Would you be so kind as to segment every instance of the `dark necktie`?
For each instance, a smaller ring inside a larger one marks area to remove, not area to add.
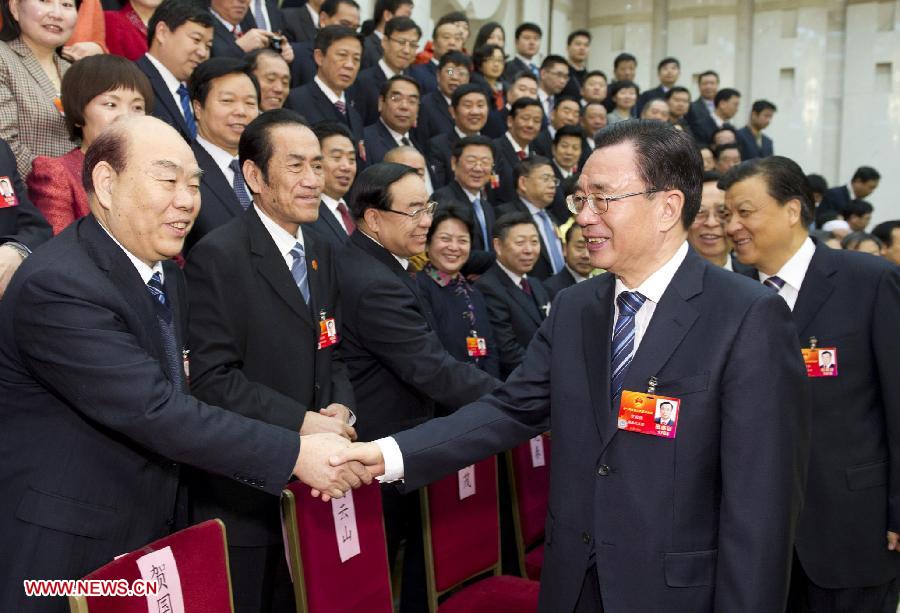
[[[309,304],[309,292],[306,261],[304,250],[304,245],[298,241],[290,252],[294,259],[291,268],[291,273],[302,295],[305,302]]]
[[[147,283],[148,290],[154,299],[154,308],[165,353],[165,364],[170,380],[177,390],[183,390],[183,361],[177,347],[175,327],[173,323],[173,315],[171,306],[168,301],[162,281],[161,272],[155,272]]]
[[[342,117],[346,119],[347,115],[345,103],[341,99],[334,102],[335,109],[340,113]]]
[[[238,159],[234,159],[229,165],[230,169],[234,172],[234,177],[232,186],[236,196],[244,210],[248,209],[252,202],[247,190],[245,182],[242,174],[242,170]]]
[[[527,153],[525,150],[521,150],[516,153],[520,161],[521,160],[525,160],[527,157]]]
[[[530,282],[524,277],[520,281],[519,285],[522,289],[524,293],[530,297],[534,295],[532,289]]]
[[[355,222],[350,214],[347,206],[343,200],[338,201],[337,210],[341,217],[348,235],[351,235],[355,231],[356,227]]]
[[[611,382],[611,395],[613,402],[621,393],[625,376],[633,357],[635,332],[635,316],[647,298],[638,292],[623,292],[617,297],[616,302],[619,310],[612,341]]]
[[[401,137],[401,144],[405,146],[411,146],[411,142],[406,136],[402,136],[404,137]]]
[[[763,281],[763,284],[772,289],[777,293],[784,286],[785,282],[784,280],[777,276],[772,276]]]
[[[192,112],[189,93],[183,82],[179,86],[177,90],[180,100],[182,109],[184,114],[184,119],[189,133],[192,139],[196,138],[197,130],[196,123]]]
[[[167,309],[169,309],[164,287],[161,278],[161,272],[155,272],[147,283],[147,286],[149,291],[159,304]]]
[[[565,264],[562,248],[556,232],[548,214],[545,210],[541,210],[537,215],[543,228],[546,239],[548,252],[554,273],[561,271]]]

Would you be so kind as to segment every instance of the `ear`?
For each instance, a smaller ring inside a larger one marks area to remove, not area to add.
[[[367,208],[363,215],[363,220],[365,221],[366,227],[369,230],[377,237],[379,230],[379,215],[375,208]]]
[[[455,109],[452,105],[449,108],[449,110],[450,114],[454,122],[454,124],[457,124],[457,119]]]
[[[785,205],[791,226],[793,226],[800,222],[802,218],[801,210],[802,206],[798,199],[793,199],[788,201]]]
[[[506,119],[508,129],[511,131],[513,125],[514,117],[510,114],[509,114]]]
[[[195,119],[202,114],[203,108],[199,101],[195,100],[191,100],[191,108]]]
[[[516,190],[519,191],[525,191],[524,184],[525,180],[526,182],[528,178],[527,176],[520,176],[516,185]]]
[[[502,240],[499,238],[494,237],[496,238],[492,238],[492,243],[494,251],[498,254],[502,252]]]
[[[12,17],[18,22],[19,20],[19,0],[9,0],[9,11]]]
[[[679,190],[676,190],[666,193],[659,219],[661,231],[666,232],[670,230],[678,224],[681,224],[681,216],[684,204],[684,194]]]
[[[451,169],[454,174],[455,174],[457,166],[458,161],[456,157],[452,155],[451,160]]]
[[[264,182],[261,169],[251,160],[245,160],[242,166],[242,170],[245,183],[252,194],[260,194],[265,183]]]
[[[112,203],[112,194],[114,190],[114,185],[117,175],[109,163],[105,161],[101,161],[96,164],[91,173],[92,181],[96,198],[101,207],[107,211],[111,209]]]
[[[317,66],[321,67],[324,61],[324,55],[320,49],[314,49],[314,60]]]
[[[384,99],[381,95],[378,98],[378,111],[379,115],[381,114],[384,106]]]

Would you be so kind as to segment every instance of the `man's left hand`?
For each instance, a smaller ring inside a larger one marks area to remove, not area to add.
[[[0,245],[0,297],[1,299],[13,275],[24,260],[19,251],[14,248],[7,245]]]

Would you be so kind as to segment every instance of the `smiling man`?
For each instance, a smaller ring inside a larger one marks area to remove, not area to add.
[[[382,85],[378,103],[379,120],[364,129],[364,140],[368,164],[380,163],[388,151],[399,146],[413,146],[422,151],[410,130],[415,126],[420,106],[420,91],[418,83],[410,77],[396,74]]]
[[[725,231],[727,212],[725,205],[725,192],[718,187],[717,183],[722,176],[715,172],[704,173],[703,189],[701,196],[701,206],[688,232],[688,240],[693,248],[704,258],[714,265],[728,270],[744,273],[749,271],[748,267],[742,264],[732,253],[732,244]]]
[[[322,122],[315,127],[314,131],[319,140],[323,156],[324,180],[318,219],[313,222],[312,227],[331,243],[335,249],[342,247],[356,227],[345,197],[353,183],[357,172],[355,149],[349,130],[344,124],[336,122]]]

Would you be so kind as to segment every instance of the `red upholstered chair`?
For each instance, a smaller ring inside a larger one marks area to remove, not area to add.
[[[544,466],[537,466],[532,453],[532,440],[525,443],[505,453],[510,479],[510,495],[513,507],[513,517],[520,567],[528,579],[539,580],[544,556],[543,542],[549,495],[550,465],[550,437],[540,436],[534,443],[541,442],[543,449]]]
[[[427,579],[430,611],[444,613],[526,613],[537,610],[539,583],[517,577],[500,576],[500,538],[496,458],[492,457],[474,465],[475,493],[461,500],[459,476],[455,473],[421,489]],[[474,582],[469,581],[479,576],[489,575]],[[438,599],[447,594],[447,598],[439,603]]]
[[[230,576],[224,523],[216,519],[189,527],[118,558],[86,576],[90,580],[111,580],[126,579],[130,584],[139,579],[151,579],[146,573],[142,575],[141,566],[161,553],[166,554],[165,549],[169,548],[178,570],[172,569],[169,562],[160,570],[162,582],[166,584],[154,598],[165,598],[175,585],[177,575],[186,613],[222,613],[233,612]],[[148,613],[148,596],[69,597],[70,610],[74,613]]]
[[[292,482],[282,493],[282,511],[298,613],[392,613],[392,597],[380,489],[380,485],[376,482],[352,491],[359,548],[359,554],[341,561],[332,502],[325,503],[311,496],[309,487],[299,482]],[[332,501],[340,505],[346,498]]]

